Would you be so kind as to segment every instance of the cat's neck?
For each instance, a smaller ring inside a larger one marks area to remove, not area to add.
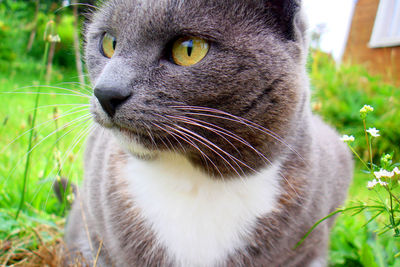
[[[256,225],[257,218],[264,216],[275,209],[280,192],[280,185],[279,164],[272,165],[251,176],[227,180],[213,179],[194,167],[183,157],[169,153],[163,154],[151,160],[143,160],[133,157],[128,160],[125,169],[125,174],[131,195],[142,214],[148,227],[152,229],[159,243],[166,248],[170,258],[174,259],[178,266],[212,266],[225,260],[230,254],[246,245],[247,236]]]

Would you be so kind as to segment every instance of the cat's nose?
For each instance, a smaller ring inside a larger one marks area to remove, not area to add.
[[[123,90],[118,90],[113,88],[103,87],[96,87],[94,90],[94,94],[98,100],[104,110],[110,117],[114,116],[117,108],[127,100],[131,96],[131,92]]]

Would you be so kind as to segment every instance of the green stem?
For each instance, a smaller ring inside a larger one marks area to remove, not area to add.
[[[339,213],[351,210],[358,209],[362,209],[368,208],[365,206],[356,206],[352,207],[343,209],[339,209],[329,214],[323,218],[317,221],[308,231],[296,245],[295,244],[294,250],[298,248],[305,240],[318,225],[324,221],[334,216]]]
[[[398,236],[399,234],[399,230],[396,225],[395,222],[393,207],[393,197],[389,189],[385,187],[388,191],[390,196],[390,221],[394,230],[396,235]]]
[[[391,197],[393,197],[400,205],[400,200],[394,195],[392,194],[391,190],[387,187],[385,186],[384,188],[387,190]]]
[[[372,143],[372,137],[370,137],[369,140],[369,150],[370,160],[370,164],[372,172],[373,175],[373,161],[372,157],[373,158]]]
[[[38,86],[36,95],[35,100],[35,106],[30,127],[31,127],[29,138],[28,148],[28,152],[25,164],[25,166],[21,196],[19,204],[18,209],[15,216],[15,220],[17,220],[24,205],[25,200],[25,196],[26,196],[28,192],[27,187],[29,176],[30,158],[31,158],[33,143],[34,130],[39,102],[40,92],[41,87],[39,86]],[[41,71],[39,78],[39,81],[41,81],[43,77],[45,68],[46,68],[46,62],[48,54],[49,47],[49,43],[47,41],[45,44],[45,52],[43,56],[43,61],[42,66],[44,66]]]
[[[359,155],[354,149],[355,148],[351,147],[348,143],[348,146],[351,150],[363,164],[371,173],[371,169],[369,167]]]
[[[373,170],[372,157],[372,147],[370,142],[369,141],[368,135],[366,127],[366,121],[367,120],[363,119],[363,124],[365,136],[368,149],[369,159],[370,161],[371,171]]]
[[[55,151],[56,155],[55,157],[56,159],[56,163],[58,167],[58,173],[56,179],[56,183],[57,181],[59,185],[62,202],[62,203],[60,211],[60,216],[64,216],[65,208],[67,204],[66,195],[66,191],[67,193],[69,189],[67,184],[66,186],[65,184],[66,188],[64,188],[64,185],[61,180],[62,175],[61,172],[61,168],[60,155],[59,143],[57,141],[55,144]],[[56,118],[58,111],[56,107],[54,110],[53,108],[53,114],[55,126],[56,134],[56,138],[58,141],[59,137],[59,131],[58,118]]]

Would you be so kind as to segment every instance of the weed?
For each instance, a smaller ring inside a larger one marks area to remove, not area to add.
[[[344,135],[341,140],[346,142],[349,147],[365,168],[364,172],[373,179],[367,183],[366,187],[375,193],[368,201],[360,201],[356,204],[351,204],[346,207],[338,209],[315,223],[297,244],[294,249],[300,246],[303,242],[320,223],[340,213],[350,213],[352,217],[363,212],[367,214],[369,218],[362,226],[365,227],[370,224],[374,223],[375,227],[373,232],[379,235],[386,234],[390,231],[394,243],[395,251],[392,251],[393,258],[400,257],[399,247],[400,229],[400,192],[398,192],[400,176],[400,163],[393,163],[393,155],[389,154],[382,154],[379,164],[375,164],[373,160],[373,139],[380,137],[379,130],[372,128],[367,129],[367,116],[374,111],[374,108],[368,105],[364,105],[359,112],[362,121],[368,157],[369,162],[364,161],[351,145],[356,139],[352,136]],[[361,247],[360,253],[354,255],[360,255],[358,259],[364,267],[367,261],[369,266],[383,266],[376,263],[382,262],[382,258],[375,257],[371,247],[367,243],[363,243],[363,247]],[[367,231],[366,234],[369,235],[373,233]]]

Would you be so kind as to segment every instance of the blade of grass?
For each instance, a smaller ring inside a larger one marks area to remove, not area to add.
[[[23,182],[20,201],[19,204],[17,211],[15,215],[15,220],[18,220],[20,213],[23,208],[25,200],[25,197],[27,193],[27,182],[29,178],[29,174],[30,160],[32,152],[31,152],[27,154],[25,165],[24,173]],[[27,152],[31,151],[33,144],[33,136],[37,113],[37,107],[39,106],[40,92],[41,88],[42,87],[38,86],[37,91],[35,98],[35,102],[33,114],[30,126],[32,130],[30,131],[28,147]],[[46,67],[46,63],[48,55],[49,46],[49,42],[45,41],[45,46],[42,64],[42,68],[39,77],[39,81],[43,80],[44,71]],[[46,38],[46,34],[45,32],[45,36]]]
[[[339,209],[329,214],[323,218],[317,221],[308,231],[294,247],[293,250],[297,249],[305,240],[317,226],[326,220],[340,213],[347,212],[347,211],[360,209],[361,211],[370,208],[380,208],[377,206],[370,206],[362,205],[360,206],[355,206],[347,208]]]

